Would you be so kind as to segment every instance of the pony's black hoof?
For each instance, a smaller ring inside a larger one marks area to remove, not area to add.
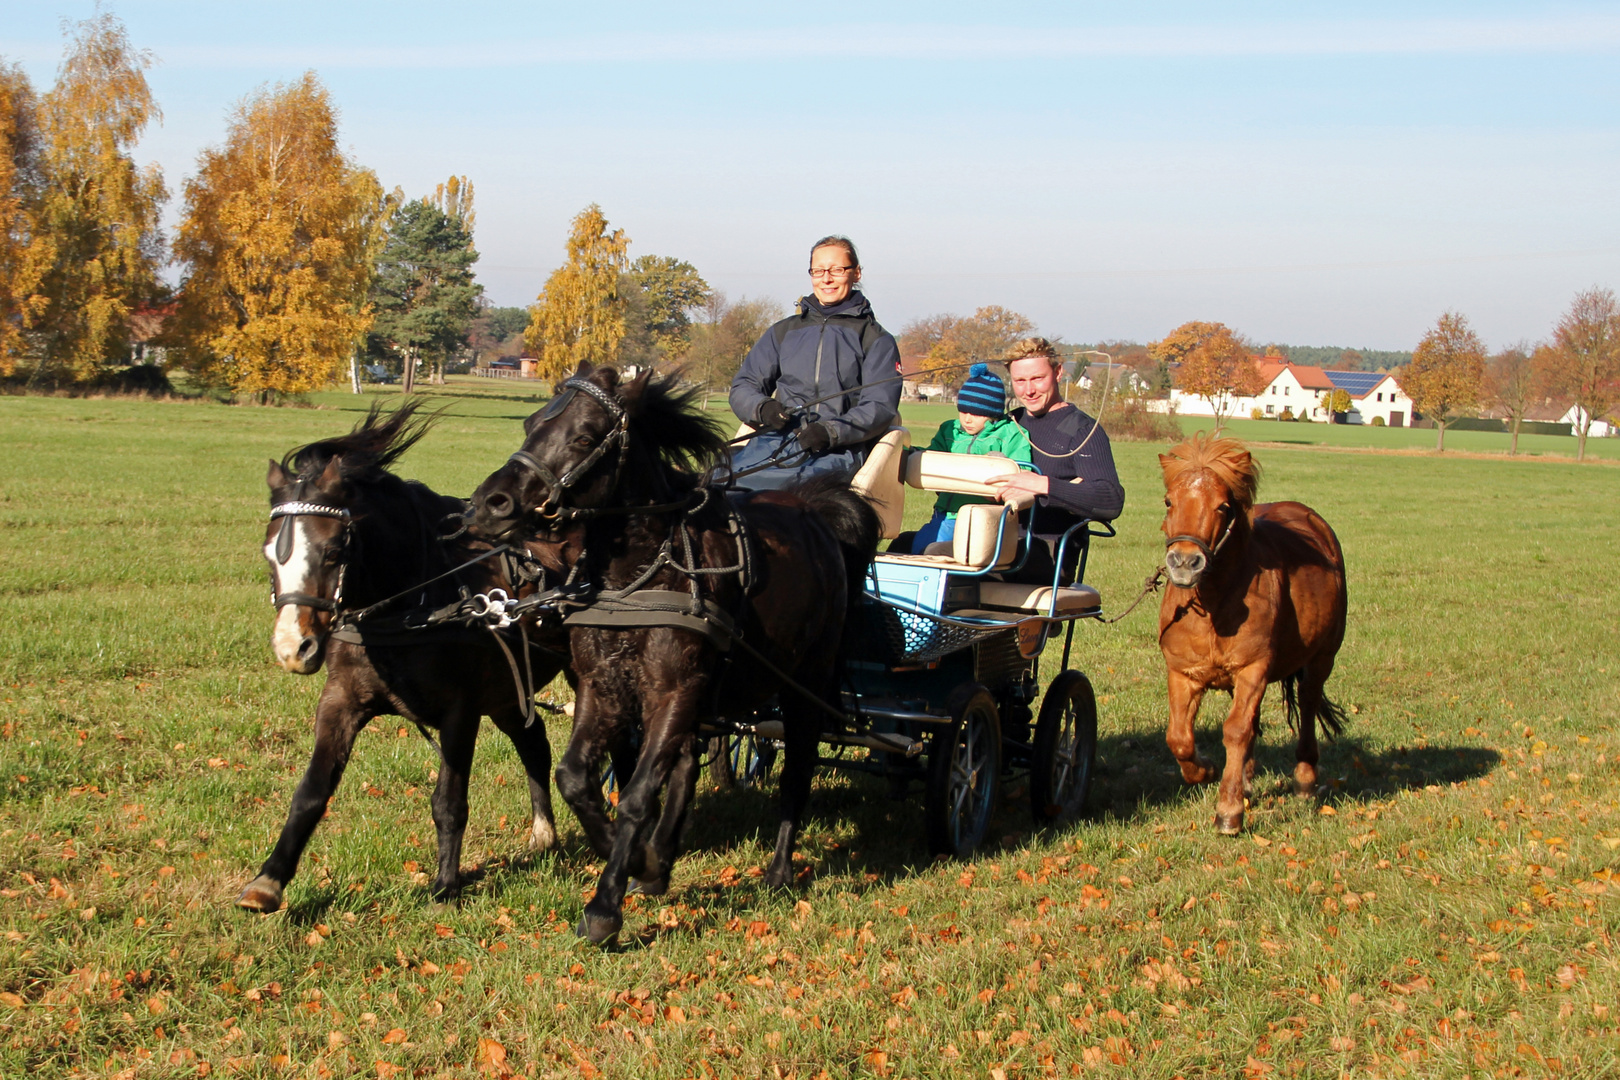
[[[274,913],[282,907],[284,894],[282,883],[278,882],[264,874],[260,874],[247,884],[236,900],[237,907],[263,914]]]
[[[587,911],[575,929],[576,935],[600,946],[607,946],[613,944],[622,926],[622,917],[617,915],[608,916],[594,915]]]
[[[670,883],[669,878],[667,876],[656,878],[632,878],[629,884],[628,894],[638,894],[650,897],[664,896],[668,891]]]
[[[1218,834],[1229,836],[1241,835],[1244,817],[1242,811],[1232,814],[1216,814],[1214,820],[1215,828]]]
[[[786,888],[793,884],[793,873],[791,866],[784,869],[773,865],[768,868],[762,879],[764,884],[770,888]]]

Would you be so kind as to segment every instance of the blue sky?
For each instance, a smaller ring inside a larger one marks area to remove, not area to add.
[[[149,76],[166,115],[138,155],[161,164],[176,194],[201,148],[221,141],[230,105],[257,87],[316,69],[342,111],[342,137],[356,158],[414,197],[454,172],[476,184],[481,278],[496,303],[528,303],[559,260],[568,219],[593,200],[633,238],[632,252],[682,256],[726,293],[789,300],[803,290],[808,242],[828,232],[846,232],[860,244],[875,310],[893,330],[921,315],[1001,303],[1070,340],[1156,337],[1188,318],[1221,320],[1259,340],[1408,349],[1444,309],[1464,311],[1492,346],[1544,336],[1577,289],[1620,285],[1620,3],[880,4],[875,5],[298,3],[120,3],[111,8],[158,61]],[[90,14],[89,3],[6,3],[0,50],[45,89],[61,55],[61,21]]]

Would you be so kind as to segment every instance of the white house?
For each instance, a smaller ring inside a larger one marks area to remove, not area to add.
[[[1572,431],[1578,434],[1581,425],[1586,419],[1586,411],[1578,405],[1572,404],[1567,411],[1557,422],[1562,423],[1568,423],[1572,425]],[[1609,421],[1598,419],[1593,419],[1588,433],[1590,437],[1608,437],[1616,433],[1616,426]]]
[[[1336,387],[1320,367],[1290,364],[1281,357],[1254,357],[1253,360],[1266,384],[1258,395],[1226,397],[1221,400],[1222,412],[1229,417],[1247,419],[1258,410],[1265,417],[1281,417],[1286,409],[1293,416],[1306,416],[1314,420],[1329,420],[1326,397]],[[1170,403],[1179,415],[1212,416],[1216,412],[1208,398],[1172,386]]]
[[[1401,390],[1394,376],[1383,373],[1352,371],[1329,371],[1324,372],[1337,388],[1346,390],[1352,400],[1352,407],[1347,416],[1347,421],[1352,424],[1371,424],[1375,417],[1381,418],[1384,424],[1391,427],[1410,426],[1412,415],[1412,400]]]

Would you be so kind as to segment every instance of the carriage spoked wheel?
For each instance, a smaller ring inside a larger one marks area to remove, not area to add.
[[[1043,699],[1034,734],[1030,789],[1032,813],[1037,823],[1050,823],[1074,816],[1083,810],[1093,777],[1097,739],[1097,712],[1094,691],[1086,676],[1077,670],[1066,670],[1051,683]]]
[[[778,747],[774,740],[751,734],[721,734],[711,738],[709,748],[709,773],[716,786],[723,789],[749,789],[768,780],[778,756]]]
[[[999,716],[991,693],[980,684],[965,684],[952,692],[946,703],[953,722],[932,739],[925,802],[925,822],[930,853],[961,858],[971,854],[984,839],[996,804],[1001,768],[1001,738]]]

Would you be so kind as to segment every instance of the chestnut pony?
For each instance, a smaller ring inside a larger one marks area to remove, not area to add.
[[[1294,777],[1297,791],[1310,794],[1317,782],[1318,747],[1315,724],[1319,719],[1331,734],[1338,734],[1345,715],[1323,692],[1345,633],[1347,600],[1343,556],[1337,537],[1319,513],[1296,501],[1254,505],[1260,467],[1240,442],[1199,433],[1159,458],[1166,486],[1166,566],[1170,583],[1161,602],[1159,637],[1168,672],[1170,714],[1167,742],[1189,784],[1214,780],[1214,766],[1196,753],[1193,725],[1204,693],[1211,688],[1230,691],[1233,703],[1222,728],[1227,759],[1217,795],[1216,830],[1229,835],[1240,833],[1254,768],[1261,702],[1268,684],[1281,681],[1289,720],[1298,732]]]
[[[666,891],[697,776],[698,722],[716,716],[743,718],[779,694],[785,745],[777,844],[763,881],[777,887],[793,881],[792,855],[826,716],[804,691],[833,706],[838,704],[837,663],[846,612],[858,595],[881,528],[875,513],[840,474],[791,489],[736,497],[708,483],[701,469],[724,453],[724,438],[671,376],[643,375],[624,383],[614,368],[583,365],[525,425],[526,439],[508,464],[484,481],[473,497],[476,528],[494,541],[522,540],[544,567],[598,597],[568,619],[571,664],[578,681],[573,733],[556,771],[558,792],[573,808],[593,849],[607,861],[576,933],[600,944],[612,941],[622,927],[622,903],[632,875],[643,893]],[[639,728],[642,746],[632,773],[621,772],[616,821],[606,816],[597,768]],[[718,632],[687,613],[700,603],[735,627]],[[648,602],[669,605],[643,621],[634,609],[618,624],[612,611]]]
[[[491,559],[453,572],[489,549],[459,529],[464,503],[393,475],[388,467],[425,434],[428,427],[410,403],[385,416],[374,408],[351,433],[302,446],[268,467],[271,510],[264,547],[277,615],[271,643],[278,663],[294,674],[328,673],[315,710],[313,752],[274,849],[236,903],[259,913],[279,910],[288,883],[345,770],[357,736],[374,716],[397,715],[438,731],[441,760],[431,807],[438,837],[438,871],[432,890],[439,899],[454,896],[461,886],[460,857],[468,813],[467,786],[482,714],[487,715],[513,743],[528,775],[532,819],[529,846],[544,851],[555,839],[549,780],[551,753],[543,723],[528,724],[507,659],[490,633],[480,628],[408,629],[401,617],[413,608],[454,604],[463,585],[479,593],[508,585]],[[533,646],[529,657],[535,685],[545,685],[564,667],[562,653]],[[350,626],[357,611],[403,593],[401,604]],[[521,661],[521,639],[514,634],[510,647]]]

